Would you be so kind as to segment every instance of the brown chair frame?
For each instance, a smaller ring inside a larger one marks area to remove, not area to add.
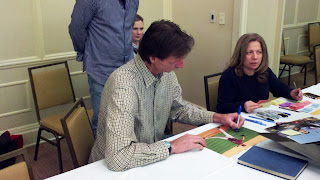
[[[280,64],[285,64],[283,65],[285,66],[281,69],[278,70],[282,70],[281,71],[278,77],[279,80],[281,76],[284,71],[288,71],[289,75],[288,76],[288,85],[290,85],[291,68],[295,66],[300,66],[303,68],[300,70],[300,74],[304,69],[304,85],[306,85],[307,68],[307,64],[311,63],[310,62],[310,60],[308,63],[299,65],[296,64],[282,63],[281,62],[280,60]],[[281,47],[281,51],[283,51],[285,57],[286,54],[287,56],[284,44],[284,39],[282,35]],[[289,69],[286,69],[286,67],[287,65]]]
[[[223,75],[222,74],[222,72],[213,74],[205,76],[204,75],[204,79],[205,93],[206,103],[206,107],[208,111],[211,111],[212,107],[211,106],[213,105],[210,105],[210,99],[209,90],[208,83],[208,79],[214,77]]]
[[[318,57],[316,51],[318,48],[320,52],[320,43],[315,45],[314,46],[314,52],[313,50],[314,54],[314,60],[315,72],[314,70],[315,74],[315,84],[317,84],[319,82],[318,75],[320,75],[320,72],[318,71],[320,68],[320,54]]]
[[[75,110],[77,109],[79,105],[82,107],[84,107],[88,120],[88,122],[91,128],[92,136],[94,139],[94,136],[91,125],[90,118],[89,118],[87,110],[84,102],[82,97],[79,99],[78,99],[68,112],[60,119],[65,135],[65,136],[69,149],[73,162],[75,168],[77,168],[81,166],[79,163],[78,158],[77,160],[76,152],[74,148],[70,134],[69,129],[67,125],[67,120],[74,111]]]
[[[76,101],[71,79],[70,74],[69,68],[66,60],[62,62],[60,62],[32,67],[28,68],[29,77],[33,96],[35,107],[36,115],[40,126],[39,127],[36,145],[34,157],[35,162],[37,159],[39,147],[40,139],[42,139],[51,144],[57,147],[58,153],[59,164],[60,172],[61,173],[63,172],[63,168],[61,152],[60,141],[65,137],[61,134],[60,134],[53,130],[47,127],[42,125],[40,121],[41,120],[39,106],[38,107],[37,97],[34,85],[33,75],[32,71],[36,69],[63,64],[64,64],[67,70],[72,93],[73,97],[73,102],[75,102]],[[54,135],[56,142],[50,140],[42,136],[41,137],[41,132],[44,130]]]
[[[308,26],[308,43],[309,47],[310,59],[313,55],[314,57],[314,47],[315,45],[320,43],[320,40],[319,42],[315,42],[313,45],[311,42],[311,40],[313,37],[311,33],[311,28],[313,25],[317,25],[317,23],[319,27],[320,26],[320,22],[316,22],[312,23],[309,23]],[[320,33],[319,31],[319,35],[320,37]]]
[[[30,180],[33,180],[34,178],[34,177],[31,165],[30,166],[30,161],[27,155],[27,151],[26,148],[21,148],[23,149],[18,149],[14,151],[13,151],[0,155],[0,162],[7,160],[11,158],[16,157],[22,155],[23,158],[26,163],[28,172],[29,174]]]

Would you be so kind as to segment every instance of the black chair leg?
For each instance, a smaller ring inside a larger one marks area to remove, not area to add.
[[[304,85],[306,85],[306,81],[307,69],[307,63],[304,67],[305,71],[304,72]]]
[[[286,64],[285,64],[278,77],[279,80],[282,74],[285,69],[285,67],[288,65]]]
[[[41,134],[42,129],[43,128],[39,127],[37,139],[35,151],[34,158],[35,161],[37,161],[39,146],[39,145]]]
[[[291,67],[292,66],[288,65],[289,69],[288,82],[288,86],[290,86],[290,79],[291,71]]]
[[[60,173],[63,173],[63,166],[62,162],[61,149],[59,136],[56,134],[54,134],[54,135],[56,139],[56,144],[58,152],[59,165]]]

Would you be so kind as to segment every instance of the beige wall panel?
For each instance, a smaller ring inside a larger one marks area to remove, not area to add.
[[[163,19],[163,0],[140,0],[139,3],[139,8],[137,13],[143,17],[144,18],[144,22],[145,30],[149,27],[152,22],[158,20]]]
[[[71,15],[75,1],[73,0],[41,0],[41,10],[44,39],[45,53],[46,55],[51,54],[67,52],[74,50],[72,44],[68,31],[68,26],[71,20]]]
[[[30,56],[34,56],[35,52],[33,38],[34,40],[33,31],[33,0],[0,0],[0,40],[1,38],[0,45],[1,52],[0,55],[0,61],[3,60],[13,59]]]
[[[188,1],[188,3],[182,0],[173,0],[173,21],[181,26],[181,28],[194,37],[195,41],[195,45],[192,51],[185,60],[185,67],[176,72],[183,91],[183,98],[200,106],[205,107],[205,99],[203,77],[210,74],[221,72],[226,68],[226,64],[229,62],[231,55],[231,49],[233,6],[233,0],[217,1],[219,0],[205,0],[200,3],[197,1]],[[225,13],[225,25],[219,25],[218,21],[219,13]],[[210,14],[213,9],[216,13],[216,23],[210,23]]]
[[[305,35],[299,35],[298,38],[297,49],[297,53],[299,54],[303,53],[308,52],[308,37],[305,33]]]
[[[27,85],[28,81],[23,81],[25,82],[14,82],[10,84],[0,84],[0,116],[2,116],[7,113],[10,113],[27,109],[30,109],[30,106],[28,102],[27,94],[27,90],[28,86]]]
[[[89,87],[88,83],[87,74],[85,72],[79,71],[78,72],[72,73],[71,72],[71,77],[75,94],[76,97],[84,97],[88,96],[89,98]]]
[[[288,0],[285,2],[285,6],[284,21],[283,23],[284,25],[295,24],[295,23],[296,7],[297,9],[296,4],[297,0]]]
[[[265,39],[268,50],[269,58],[269,67],[276,73],[277,73],[278,65],[273,68],[273,64],[275,63],[279,64],[279,60],[276,58],[274,58],[274,48],[276,44],[274,43],[279,42],[280,42],[280,33],[279,35],[279,39],[276,35],[277,28],[281,29],[281,27],[278,27],[277,20],[279,13],[283,14],[281,13],[283,12],[278,12],[278,0],[258,0],[260,1],[252,0],[248,0],[247,29],[247,33],[258,33]],[[281,26],[282,22],[280,22]]]
[[[301,0],[299,1],[297,19],[297,23],[305,23],[313,21],[316,21],[317,19],[318,12],[320,4],[319,5],[319,0]]]
[[[31,89],[28,80],[21,81],[13,82],[5,84],[0,84],[0,131],[8,129],[17,127],[28,124],[35,123],[36,121],[33,102],[30,96]]]
[[[297,54],[304,55],[304,54],[308,55],[308,51],[307,32],[307,25],[304,25],[306,26],[302,26],[293,28],[285,28],[283,31],[284,37],[290,39],[289,47],[287,52],[290,54]]]

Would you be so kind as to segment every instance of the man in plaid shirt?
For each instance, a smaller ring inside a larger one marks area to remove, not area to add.
[[[170,142],[161,141],[168,120],[197,125],[214,122],[227,125],[235,129],[243,126],[244,120],[242,117],[238,127],[236,122],[238,116],[236,113],[226,114],[221,114],[208,111],[198,108],[183,100],[181,95],[182,91],[175,74],[173,70],[184,67],[184,58],[191,50],[194,44],[194,39],[179,28],[179,26],[169,21],[162,20],[152,23],[146,32],[140,44],[137,56],[126,64],[114,71],[108,79],[102,94],[96,141],[93,147],[89,161],[92,162],[102,159],[106,159],[108,168],[115,171],[123,171],[132,168],[142,166],[165,159],[171,154],[184,152],[193,149],[198,149],[202,150],[206,145],[204,139],[197,135],[188,134]]]

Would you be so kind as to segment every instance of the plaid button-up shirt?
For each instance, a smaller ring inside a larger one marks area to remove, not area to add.
[[[102,94],[98,124],[97,137],[93,148],[91,154],[89,162],[97,161],[101,159],[106,158],[109,169],[117,171],[121,171],[145,165],[165,159],[170,155],[167,146],[164,141],[159,141],[163,137],[166,124],[169,119],[175,121],[196,125],[213,122],[213,113],[194,106],[184,101],[181,95],[181,88],[174,72],[164,73],[156,77],[154,77],[138,54],[135,58],[112,73],[106,84]]]

